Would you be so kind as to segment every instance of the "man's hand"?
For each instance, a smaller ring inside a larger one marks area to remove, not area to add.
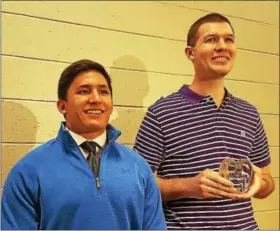
[[[254,173],[253,182],[248,191],[245,193],[236,194],[236,199],[248,199],[252,197],[259,191],[261,187],[262,178],[262,169],[258,167],[251,163],[252,167]]]
[[[198,199],[209,198],[227,198],[236,199],[235,194],[238,190],[233,187],[233,183],[219,175],[219,173],[209,169],[206,169],[194,177],[190,178],[189,177],[189,182],[185,182],[189,184],[186,188],[187,188],[187,197],[198,198]]]
[[[269,166],[263,168],[259,168],[252,164],[253,168],[254,174],[253,182],[248,192],[244,193],[239,193],[237,189],[233,187],[233,183],[219,175],[219,173],[209,169],[203,171],[193,177],[187,178],[178,178],[166,179],[158,177],[155,171],[155,175],[158,185],[160,189],[163,201],[177,200],[185,198],[195,198],[199,199],[214,198],[229,198],[235,200],[247,199],[253,197],[260,198],[264,198],[268,196],[274,189],[274,182],[272,178],[270,173]]]

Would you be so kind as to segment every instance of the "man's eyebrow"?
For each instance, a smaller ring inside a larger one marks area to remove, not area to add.
[[[235,38],[235,35],[233,34],[227,34],[227,36],[234,38]]]
[[[217,36],[221,34],[217,34],[213,33],[214,34],[208,34],[204,36],[206,37]],[[226,36],[235,38],[235,35],[233,34],[225,34],[222,36]]]
[[[78,85],[78,88],[87,88],[91,86],[88,84],[81,84],[83,85]]]
[[[105,84],[99,84],[98,87],[103,88],[109,88],[109,86]]]
[[[83,85],[79,85],[78,88],[89,88],[93,86],[89,84],[81,84]],[[105,84],[97,84],[99,85],[95,85],[95,87],[102,88],[110,88]]]

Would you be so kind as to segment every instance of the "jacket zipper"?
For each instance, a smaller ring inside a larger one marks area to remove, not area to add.
[[[96,184],[98,191],[101,187],[101,183],[99,177],[96,177]]]
[[[95,167],[97,167],[96,171],[93,171],[93,173],[95,177],[96,182],[96,186],[98,190],[101,188],[101,184],[99,176],[100,168],[101,159],[100,156],[93,156],[94,160],[97,162],[97,166]]]

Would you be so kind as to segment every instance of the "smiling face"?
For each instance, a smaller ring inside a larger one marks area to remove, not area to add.
[[[200,79],[204,79],[219,78],[224,77],[232,69],[233,65],[236,55],[236,48],[234,35],[231,27],[228,23],[224,22],[212,22],[201,25],[197,33],[197,39],[194,47],[186,48],[186,53],[189,58],[191,54],[195,70],[195,77]]]
[[[104,76],[100,73],[96,71],[91,70],[89,71],[82,72],[76,76],[74,80],[71,84],[67,92],[66,100],[59,99],[57,103],[58,110],[65,115],[66,123],[67,128],[76,133],[88,139],[92,139],[97,137],[104,132],[109,120],[111,114],[113,109],[113,106],[111,94],[108,84]]]

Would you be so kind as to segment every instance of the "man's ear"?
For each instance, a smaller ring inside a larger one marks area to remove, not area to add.
[[[67,113],[66,106],[66,101],[61,99],[58,99],[57,103],[57,107],[60,113],[64,115]]]
[[[192,60],[194,58],[193,54],[193,50],[192,47],[188,46],[185,48],[185,53],[188,58],[188,59]]]

